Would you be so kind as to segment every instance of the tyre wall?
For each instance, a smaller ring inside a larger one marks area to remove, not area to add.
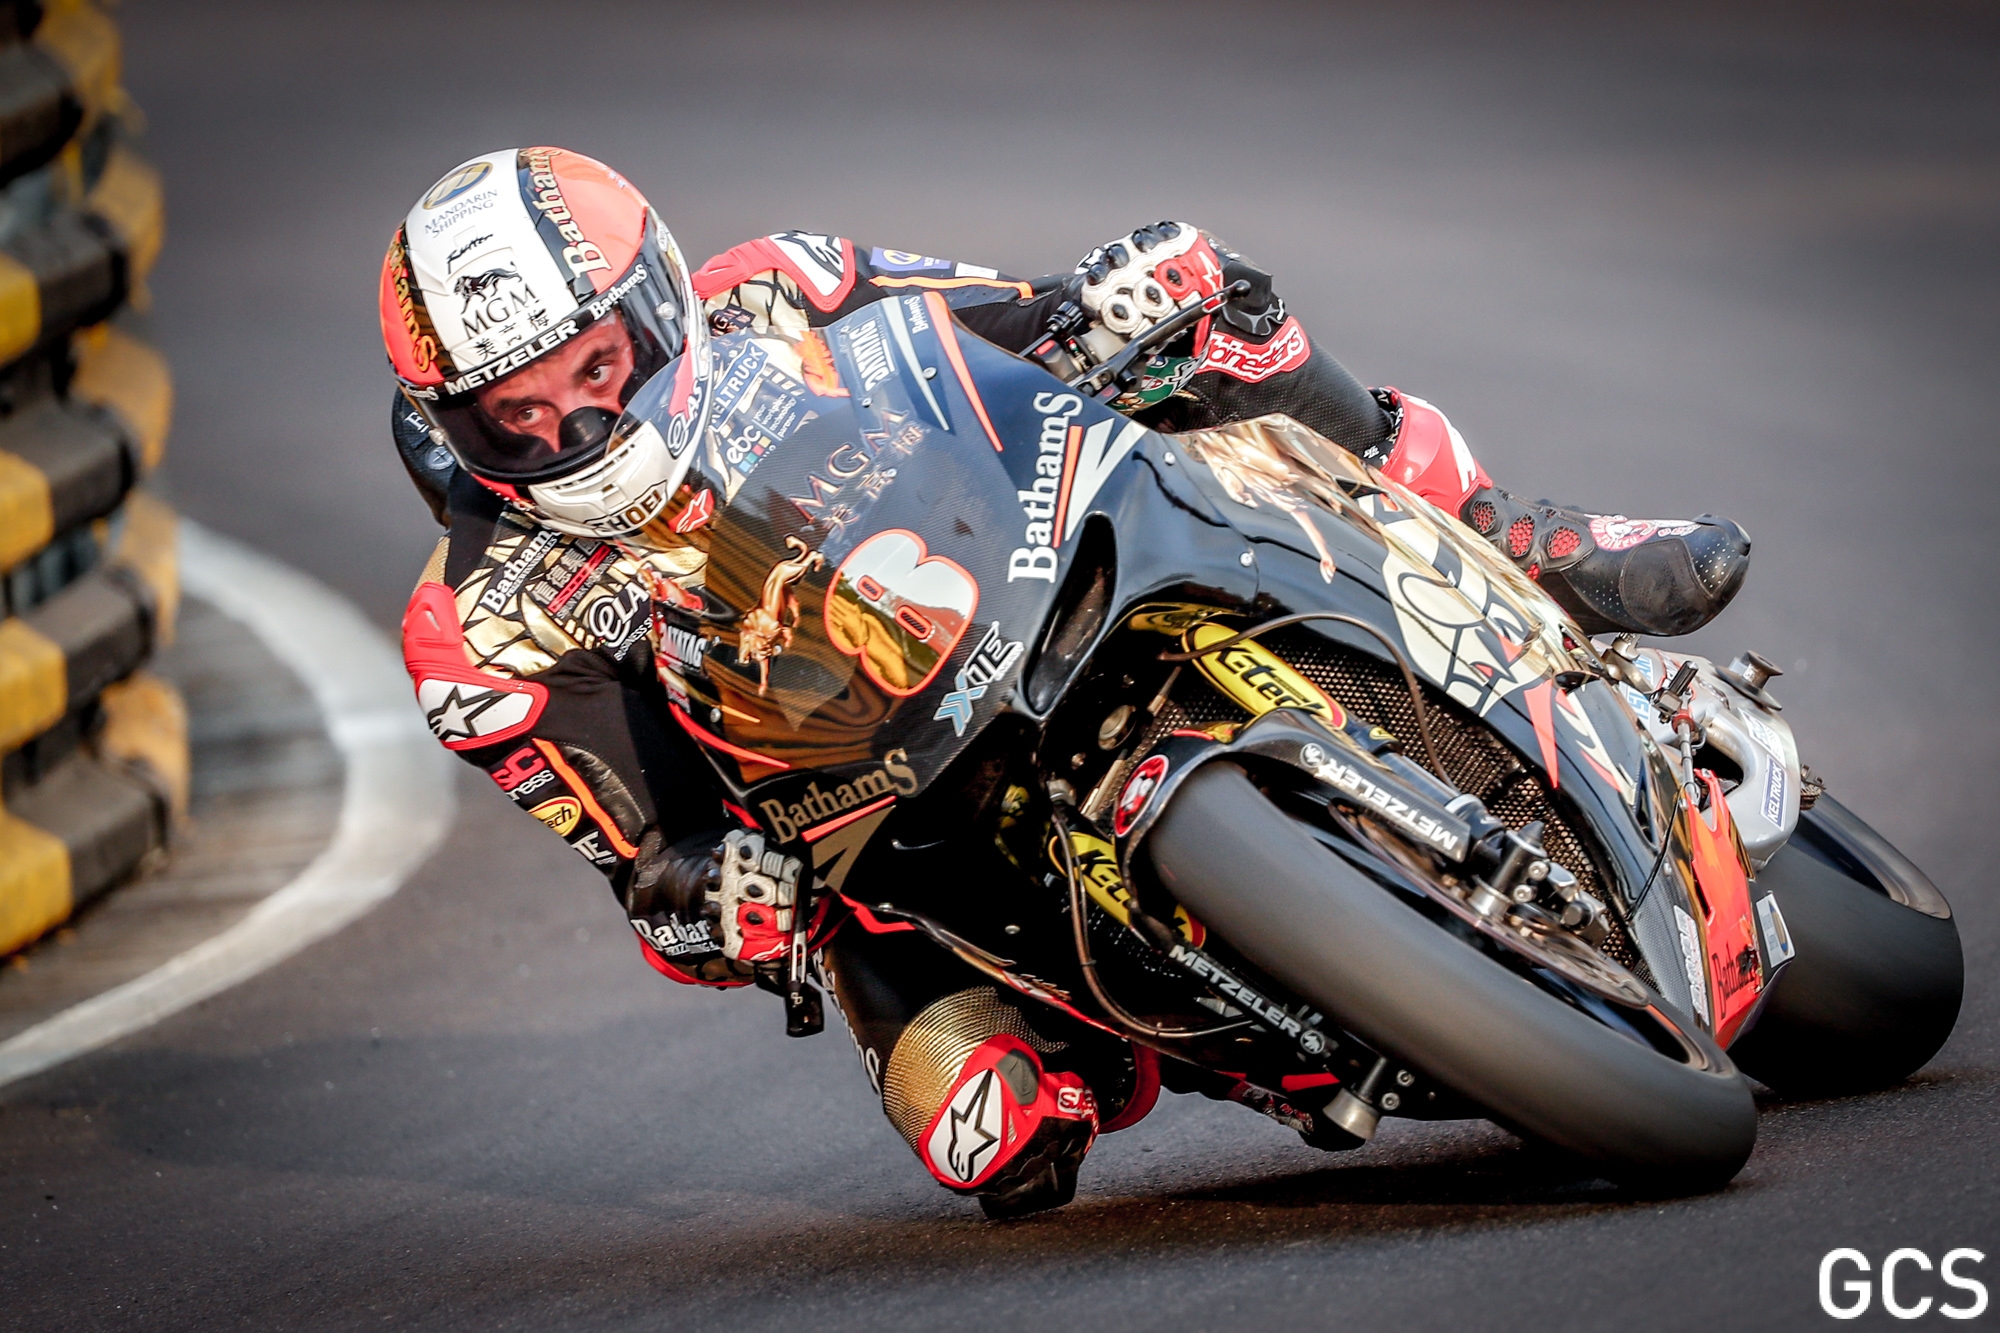
[[[172,408],[172,383],[163,359],[132,331],[165,230],[161,182],[134,147],[141,119],[121,86],[119,33],[110,16],[87,0],[0,1],[0,955],[12,954],[60,924],[90,900],[159,860],[187,803],[188,767],[185,711],[173,687],[144,668],[154,649],[172,640],[178,596],[174,513],[143,487],[163,454]]]

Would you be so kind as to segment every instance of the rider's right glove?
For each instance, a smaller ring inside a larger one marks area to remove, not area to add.
[[[765,848],[762,834],[732,830],[718,849],[721,860],[717,880],[705,891],[703,913],[714,922],[724,956],[735,961],[752,964],[782,961],[788,952],[802,861]]]

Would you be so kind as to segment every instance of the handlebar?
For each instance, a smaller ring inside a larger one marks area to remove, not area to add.
[[[1192,306],[1181,309],[1134,335],[1118,352],[1103,362],[1069,378],[1066,384],[1103,401],[1117,397],[1138,380],[1144,363],[1155,350],[1203,318],[1212,315],[1230,301],[1251,291],[1251,283],[1241,278]],[[1075,347],[1075,334],[1086,323],[1082,311],[1066,302],[1045,334],[1023,354],[1036,355],[1053,343]]]

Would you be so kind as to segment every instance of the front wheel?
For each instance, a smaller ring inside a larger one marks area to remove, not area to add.
[[[1957,929],[1943,898],[1915,866],[1833,798],[1824,796],[1801,819],[1797,833],[1757,876],[1756,891],[1774,894],[1797,955],[1774,980],[1771,996],[1751,1029],[1732,1046],[1732,1054],[1746,1073],[1787,1096],[1828,1096],[1865,1091],[1897,1083],[1930,1061],[1955,1027],[1963,991],[1963,961]]]
[[[1508,1127],[1576,1155],[1617,1181],[1659,1192],[1690,1193],[1721,1186],[1739,1171],[1755,1142],[1755,1110],[1747,1082],[1705,1035],[1678,1022],[1657,1001],[1621,1030],[1464,942],[1325,849],[1232,766],[1216,762],[1189,776],[1154,828],[1148,844],[1154,869],[1170,892],[1241,954],[1375,1048],[1402,1060],[1482,1106]],[[1672,1040],[1641,1038],[1648,1022]]]

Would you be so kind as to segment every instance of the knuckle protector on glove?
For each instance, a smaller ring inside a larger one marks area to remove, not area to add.
[[[705,895],[705,908],[715,921],[725,957],[746,962],[762,962],[782,955],[788,946],[802,862],[775,850],[766,850],[762,835],[738,830],[730,832],[721,845],[721,865],[717,881]]]
[[[1085,256],[1076,269],[1084,278],[1080,298],[1086,313],[1112,332],[1126,337],[1221,288],[1222,264],[1195,227],[1183,223],[1163,222],[1138,230]]]

